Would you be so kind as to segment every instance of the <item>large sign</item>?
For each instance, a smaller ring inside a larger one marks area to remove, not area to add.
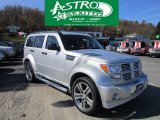
[[[15,26],[7,26],[6,29],[8,29],[9,33],[13,34],[17,33],[20,28],[21,27]]]
[[[158,35],[157,34],[156,39],[160,39],[160,35]]]
[[[80,1],[72,0],[46,0],[45,3],[45,25],[48,26],[107,26],[114,26],[118,25],[119,21],[118,0],[95,0],[97,1],[90,0],[84,0]]]

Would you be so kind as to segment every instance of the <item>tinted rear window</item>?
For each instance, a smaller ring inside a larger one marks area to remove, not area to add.
[[[31,47],[35,46],[34,45],[35,39],[37,37],[29,37],[27,41],[26,46]]]

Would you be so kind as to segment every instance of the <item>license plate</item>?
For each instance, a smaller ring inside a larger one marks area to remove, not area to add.
[[[134,92],[137,92],[143,89],[143,84],[138,84],[136,87],[136,91]]]

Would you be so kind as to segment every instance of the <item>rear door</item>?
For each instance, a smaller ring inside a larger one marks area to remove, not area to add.
[[[45,39],[45,35],[38,35],[40,36],[36,36],[34,44],[34,57],[37,69],[38,74],[39,73],[43,73],[43,62],[42,57],[44,57],[42,54],[43,48],[43,44]]]
[[[26,42],[25,48],[23,49],[25,49],[24,52],[24,57],[28,55],[26,54],[31,54],[33,57],[33,59],[35,54],[34,51],[34,44],[36,36],[29,36]]]

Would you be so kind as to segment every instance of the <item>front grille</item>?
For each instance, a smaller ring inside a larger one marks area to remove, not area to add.
[[[139,70],[134,72],[135,78],[139,77],[140,75],[140,71]]]
[[[138,69],[139,67],[139,62],[134,62],[133,65],[134,69]]]
[[[134,50],[139,51],[141,50],[141,48],[137,48]]]
[[[125,63],[127,64],[122,64],[121,66],[122,72],[129,71],[131,70],[131,67],[129,63]]]
[[[140,77],[141,73],[140,75],[140,68],[141,70],[140,66],[140,62],[136,62],[138,61],[134,62],[121,64],[122,79],[126,81],[127,81]]]
[[[124,73],[123,75],[123,79],[125,80],[129,80],[132,79],[131,75],[132,77],[131,73],[132,72],[128,73]]]

